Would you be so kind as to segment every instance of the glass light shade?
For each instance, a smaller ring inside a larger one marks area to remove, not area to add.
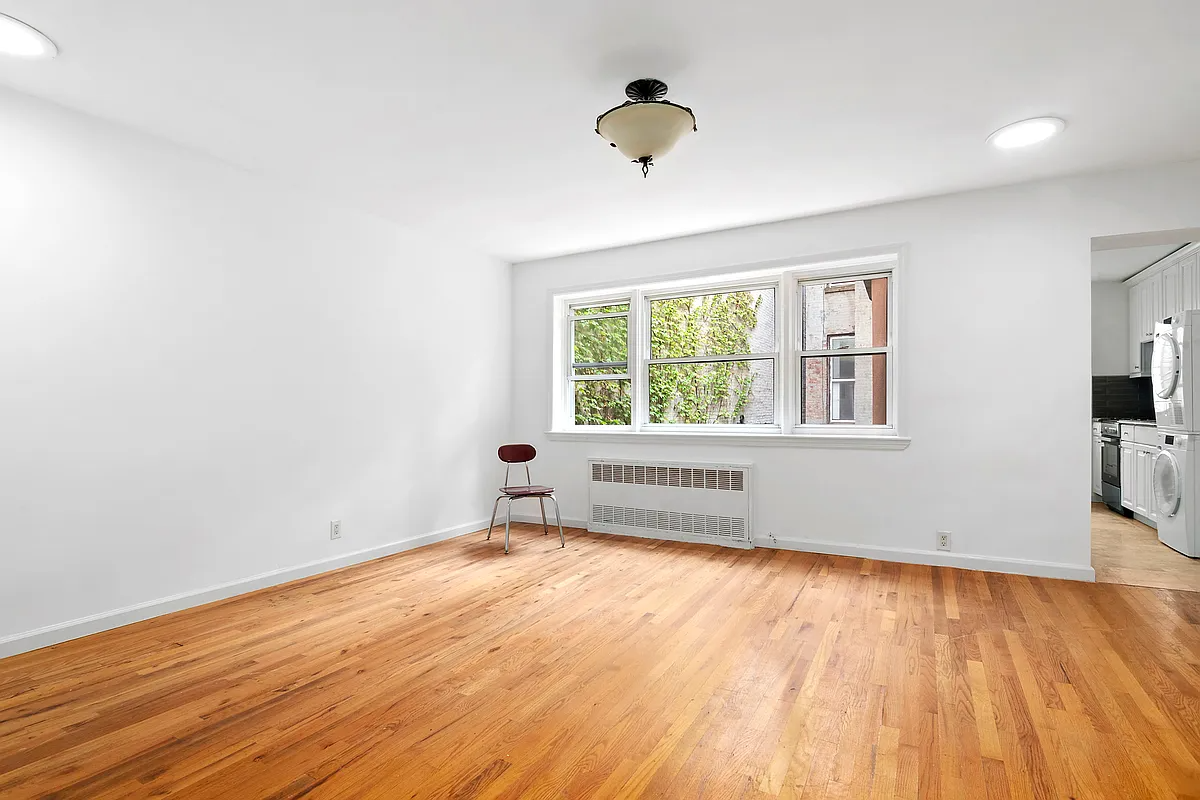
[[[658,158],[670,151],[681,138],[695,128],[695,119],[689,111],[674,104],[662,102],[638,102],[614,109],[606,114],[599,120],[597,129],[603,138],[614,144],[623,155],[633,161],[648,157]]]
[[[1061,119],[1053,117],[1042,117],[1016,122],[999,129],[988,137],[988,141],[994,146],[1003,150],[1014,149],[1028,146],[1039,143],[1056,135],[1065,129],[1066,123]]]
[[[44,58],[54,58],[57,54],[57,47],[48,37],[25,23],[6,15],[0,14],[0,54],[29,59]]]

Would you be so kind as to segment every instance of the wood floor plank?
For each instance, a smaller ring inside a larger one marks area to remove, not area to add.
[[[1200,797],[1200,596],[1174,590],[1086,584],[783,551],[741,551],[570,531],[565,551],[535,526],[517,525],[511,555],[479,533],[0,661],[0,796],[6,798],[451,798],[604,797],[847,799]]]

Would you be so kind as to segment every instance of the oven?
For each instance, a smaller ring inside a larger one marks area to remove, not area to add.
[[[1124,513],[1121,501],[1121,468],[1120,445],[1120,428],[1117,422],[1104,422],[1101,426],[1101,453],[1102,499],[1107,506],[1120,513]]]

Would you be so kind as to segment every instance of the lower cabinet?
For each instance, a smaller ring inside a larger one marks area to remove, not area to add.
[[[1102,439],[1096,435],[1093,439],[1092,460],[1092,492],[1093,496],[1101,496],[1103,493],[1102,460]]]
[[[1127,444],[1123,442],[1120,446],[1121,502],[1123,506],[1132,510],[1135,508],[1135,491],[1137,484],[1135,469],[1135,452],[1132,444]]]
[[[1148,451],[1141,449],[1136,449],[1134,454],[1135,460],[1135,475],[1136,485],[1134,495],[1134,512],[1149,517],[1150,497],[1152,474],[1150,467],[1150,455]]]
[[[1153,479],[1154,462],[1159,448],[1143,445],[1122,443],[1120,448],[1121,460],[1121,489],[1122,505],[1154,523],[1157,516],[1154,498]]]

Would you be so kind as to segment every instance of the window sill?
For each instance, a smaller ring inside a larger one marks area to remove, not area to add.
[[[763,433],[693,432],[636,432],[628,430],[605,431],[601,430],[558,430],[544,432],[549,441],[696,444],[711,445],[716,443],[743,446],[763,446],[830,449],[887,450],[905,450],[909,445],[912,438],[893,435],[797,434]]]

